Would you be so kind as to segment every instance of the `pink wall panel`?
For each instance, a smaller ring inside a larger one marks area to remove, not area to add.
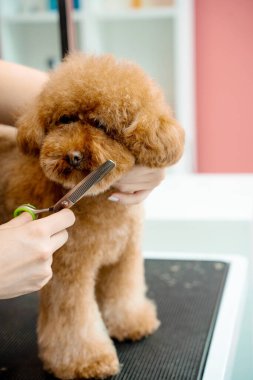
[[[196,51],[197,109],[197,120],[198,172],[253,172],[253,0],[195,0],[196,14]]]

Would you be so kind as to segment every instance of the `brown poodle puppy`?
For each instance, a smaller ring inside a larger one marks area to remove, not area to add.
[[[45,369],[62,379],[85,378],[105,378],[118,372],[120,367],[115,348],[110,338],[138,340],[154,332],[159,326],[154,303],[147,298],[143,264],[140,249],[141,205],[128,206],[109,201],[113,183],[136,164],[159,168],[175,163],[183,153],[184,133],[173,118],[160,89],[139,67],[132,63],[122,60],[117,61],[111,56],[87,56],[80,54],[73,54],[67,58],[51,76],[35,103],[18,119],[17,147],[15,134],[4,127],[0,132],[0,200],[4,205],[0,212],[8,221],[12,216],[12,211],[21,203],[30,203],[39,208],[51,206],[90,172],[109,159],[115,161],[117,167],[98,184],[91,188],[84,198],[73,208],[76,216],[76,223],[69,231],[69,242],[54,254],[53,279],[42,289],[38,325],[39,354]]]

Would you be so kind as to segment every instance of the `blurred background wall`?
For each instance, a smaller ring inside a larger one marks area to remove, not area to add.
[[[195,0],[196,52],[196,100],[197,168],[198,172],[211,172],[244,173],[253,171],[253,43],[253,0]]]

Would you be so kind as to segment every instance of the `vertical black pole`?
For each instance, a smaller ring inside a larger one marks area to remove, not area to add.
[[[69,49],[68,29],[67,17],[67,13],[66,0],[57,0],[58,4],[59,20],[60,31],[61,43],[61,55],[63,59],[67,53],[68,55]]]

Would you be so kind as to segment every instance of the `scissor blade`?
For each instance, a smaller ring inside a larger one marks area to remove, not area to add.
[[[93,185],[97,183],[117,165],[111,160],[108,160],[98,168],[93,171],[72,189],[62,198],[53,206],[53,211],[56,212],[64,208],[70,208],[81,199],[84,195]]]

